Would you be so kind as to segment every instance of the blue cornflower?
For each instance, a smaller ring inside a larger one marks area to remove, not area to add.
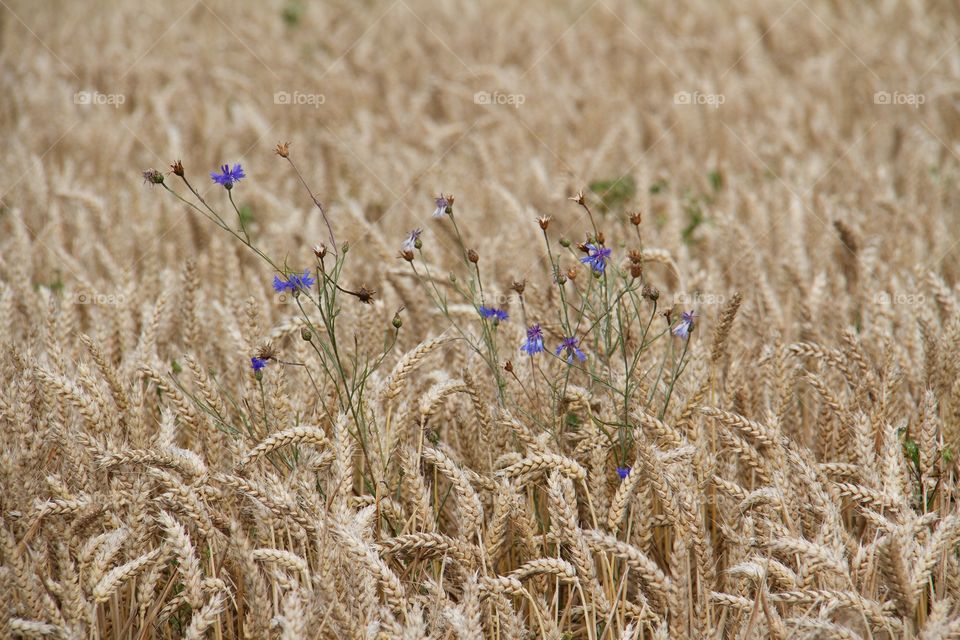
[[[532,356],[537,353],[544,351],[543,336],[542,330],[539,324],[535,324],[527,329],[527,339],[520,348],[523,351]]]
[[[215,172],[211,172],[210,176],[214,182],[223,186],[227,189],[231,189],[235,183],[246,177],[244,172],[240,164],[235,164],[232,169],[227,163],[220,168],[220,173]]]
[[[688,338],[690,332],[694,326],[694,322],[696,317],[693,311],[688,312],[682,312],[680,321],[677,326],[672,329],[672,334],[683,339]]]
[[[402,249],[405,251],[412,251],[417,248],[416,245],[422,233],[422,228],[417,228],[412,230],[409,234],[408,238],[403,242]]]
[[[623,480],[627,478],[631,473],[631,466],[625,466],[621,467],[619,466],[615,469],[620,479]]]
[[[255,357],[251,357],[251,365],[254,372],[258,372],[267,366],[268,360],[263,358]]]
[[[504,321],[508,319],[508,313],[502,309],[485,306],[479,306],[479,313],[483,318],[492,319],[496,321]]]
[[[435,202],[436,208],[432,215],[435,217],[441,217],[445,214],[447,209],[451,203],[447,196],[441,195],[436,197]]]
[[[581,263],[590,265],[593,270],[599,273],[605,272],[606,262],[611,254],[611,249],[602,246],[598,246],[591,243],[585,245],[588,250],[588,255],[580,259]]]
[[[586,355],[582,350],[578,348],[578,339],[574,337],[567,337],[562,340],[560,345],[555,349],[555,355],[560,356],[562,352],[566,351],[566,359],[568,364],[572,364],[574,357],[575,357],[581,361],[586,361]]]
[[[299,290],[304,290],[309,288],[315,283],[315,279],[311,275],[310,270],[306,269],[302,274],[293,273],[288,275],[283,280],[278,276],[274,276],[273,286],[274,290],[280,293],[287,291],[292,293]]]

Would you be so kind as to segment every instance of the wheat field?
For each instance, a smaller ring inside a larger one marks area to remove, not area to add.
[[[960,524],[957,457],[960,434],[960,4],[934,0],[715,2],[390,0],[306,2],[0,0],[0,128],[5,142],[0,164],[0,638],[529,638],[599,639],[692,638],[960,638]]]

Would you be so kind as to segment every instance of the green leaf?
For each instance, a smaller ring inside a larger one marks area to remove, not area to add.
[[[682,239],[685,244],[691,244],[694,240],[693,235],[697,228],[705,222],[706,218],[698,201],[694,199],[688,202],[685,206],[685,211],[688,217],[688,225],[681,231]]]
[[[600,197],[602,209],[607,210],[619,207],[623,205],[635,196],[637,189],[636,182],[632,176],[627,175],[616,179],[592,181],[588,186],[589,190]]]
[[[254,218],[252,208],[248,205],[244,204],[238,208],[240,221],[241,221],[244,227],[248,227],[253,222]]]
[[[649,187],[649,194],[657,194],[667,189],[669,183],[665,180],[661,179],[654,183]]]
[[[290,1],[283,9],[281,14],[284,22],[289,27],[294,27],[298,25],[304,13],[304,7],[299,1]]]
[[[178,374],[182,372],[182,367],[176,359],[172,359],[171,362],[171,369],[174,374]]]
[[[710,182],[711,186],[715,192],[719,191],[723,186],[723,176],[719,170],[712,170],[708,175]]]

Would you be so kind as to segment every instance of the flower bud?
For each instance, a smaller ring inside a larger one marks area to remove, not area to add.
[[[143,177],[145,182],[151,184],[161,184],[164,182],[164,178],[163,174],[159,171],[155,169],[149,169],[142,172]]]
[[[570,240],[565,238],[561,238],[559,242],[561,246],[565,248],[569,248],[571,246],[571,242]]]
[[[312,333],[307,327],[302,327],[300,333],[303,340],[308,342],[312,340]]]

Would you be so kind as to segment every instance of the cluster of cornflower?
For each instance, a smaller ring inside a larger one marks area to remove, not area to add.
[[[612,249],[604,245],[603,234],[596,233],[585,242],[576,246],[585,254],[578,262],[590,267],[592,273],[599,277],[604,275],[612,258]],[[569,335],[562,338],[553,351],[554,355],[564,360],[569,364],[586,361],[587,355],[580,347],[581,339],[574,335]],[[547,351],[544,341],[544,333],[540,323],[534,323],[527,328],[526,337],[520,346],[520,351],[531,356]],[[414,228],[401,244],[400,257],[412,264],[415,259],[415,251],[422,248],[422,228]],[[476,308],[481,318],[490,321],[495,326],[509,319],[509,313],[505,309],[480,303]],[[454,196],[442,193],[434,198],[432,217],[439,218],[446,216],[453,218]],[[673,335],[682,339],[687,339],[695,324],[695,315],[693,311],[683,311],[679,322],[670,330]],[[563,274],[557,269],[557,281],[561,286],[569,279],[575,279],[575,270],[570,270]],[[632,252],[631,272],[635,279],[641,271],[637,266],[641,261],[639,254]],[[464,256],[467,261],[476,265],[478,257],[475,251],[464,249]],[[548,216],[542,216],[536,220],[545,233],[552,219]],[[572,199],[585,207],[582,192]],[[639,226],[639,213],[629,219]],[[521,286],[517,293],[522,293],[522,285],[514,282],[514,287]],[[562,246],[570,246],[568,242],[561,241]],[[457,228],[457,237],[462,243],[462,239]],[[648,296],[655,300],[658,293]],[[645,298],[649,288],[645,287]]]

